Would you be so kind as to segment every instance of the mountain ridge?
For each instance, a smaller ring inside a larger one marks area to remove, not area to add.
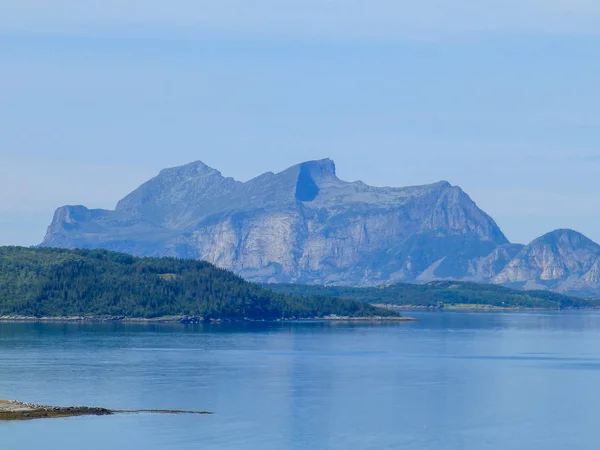
[[[327,284],[365,286],[399,282],[425,282],[438,279],[490,282],[528,288],[528,282],[538,288],[568,292],[571,288],[600,293],[600,262],[594,266],[595,243],[578,238],[588,251],[578,250],[566,240],[559,240],[545,250],[564,254],[541,260],[551,266],[555,260],[569,260],[568,282],[541,283],[535,267],[526,267],[532,243],[527,246],[510,243],[494,220],[487,214],[459,187],[444,181],[425,185],[402,187],[373,187],[360,181],[348,182],[338,178],[334,160],[305,161],[278,173],[268,172],[244,182],[235,180],[199,161],[182,166],[165,169],[118,202],[115,210],[91,210],[81,206],[66,206],[58,209],[41,246],[76,248],[104,248],[140,256],[165,256],[202,259],[256,282]],[[586,257],[579,274],[569,251]],[[531,273],[531,279],[522,280],[524,273]]]
[[[600,268],[600,246],[580,233],[569,229],[558,229],[539,237],[523,248],[515,257],[492,281],[497,284],[502,284],[520,287],[534,287],[553,290],[559,292],[580,292],[591,291],[598,292],[598,281],[600,277],[595,276],[594,272]]]

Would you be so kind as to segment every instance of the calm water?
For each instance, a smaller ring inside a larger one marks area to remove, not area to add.
[[[1,450],[58,449],[147,449],[345,449],[522,449],[600,449],[600,313],[471,314],[467,313],[414,313],[422,322],[396,325],[306,324],[194,326],[0,324],[0,398],[14,398],[41,403],[73,405],[85,404],[120,409],[198,409],[215,411],[213,416],[124,415],[0,424],[0,446]]]

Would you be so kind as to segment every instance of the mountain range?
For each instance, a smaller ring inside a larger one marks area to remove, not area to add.
[[[277,174],[269,172],[246,182],[237,181],[200,162],[164,170],[118,202],[114,210],[89,209],[83,206],[65,206],[58,209],[41,245],[47,247],[80,248],[101,248],[143,256],[166,256],[201,259],[233,271],[249,280],[265,283],[295,283],[356,286],[370,286],[406,282],[422,283],[434,280],[458,280],[490,283],[525,289],[544,289],[576,295],[591,296],[600,294],[600,246],[574,230],[556,230],[524,246],[510,243],[494,220],[477,206],[463,190],[444,181],[428,185],[396,188],[370,186],[360,181],[346,182],[337,177],[334,161],[326,159],[301,163]]]

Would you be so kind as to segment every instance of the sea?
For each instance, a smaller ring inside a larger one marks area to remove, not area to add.
[[[422,450],[600,450],[600,312],[409,312],[420,321],[409,323],[345,323],[341,322],[202,324],[196,325],[0,323],[0,398],[54,405],[104,407],[114,409],[166,409],[211,411],[213,415],[121,414],[103,417],[83,417],[0,423],[0,450],[108,450],[116,449],[164,450],[407,449]]]

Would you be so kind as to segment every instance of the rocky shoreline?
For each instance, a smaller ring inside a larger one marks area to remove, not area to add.
[[[307,318],[296,318],[268,320],[243,319],[237,318],[211,319],[204,319],[203,317],[189,316],[169,316],[153,318],[139,318],[123,316],[70,316],[48,317],[23,316],[15,315],[5,315],[0,317],[0,322],[11,322],[34,323],[44,322],[57,323],[127,323],[154,324],[187,324],[237,322],[289,322],[298,321],[302,322],[319,321],[354,322],[408,322],[415,321],[418,319],[402,316],[393,316],[395,317],[381,316],[353,317],[332,315],[323,317]]]
[[[7,401],[0,401],[0,421],[19,420],[28,420],[44,418],[60,418],[80,416],[104,416],[114,414],[114,412],[105,408],[87,407],[59,407],[22,402],[13,400]]]
[[[557,308],[528,307],[512,306],[505,306],[507,307],[483,304],[448,304],[425,306],[421,306],[380,304],[374,304],[374,306],[394,311],[404,311],[408,312],[413,311],[442,312],[524,312],[547,311],[562,311],[565,309]],[[591,308],[576,308],[583,310],[594,310],[599,308],[589,307]]]
[[[81,416],[105,416],[117,414],[151,413],[158,414],[185,414],[208,415],[213,413],[204,411],[164,410],[114,410],[98,407],[87,407],[83,406],[69,407],[53,406],[43,405],[12,400],[0,400],[0,421],[29,420],[47,418],[63,418]]]
[[[153,318],[139,318],[123,316],[46,316],[40,317],[32,316],[10,315],[0,316],[0,322],[44,322],[73,323],[78,322],[101,323],[116,322],[139,323],[186,323],[186,320],[192,320],[184,316],[173,316]]]

